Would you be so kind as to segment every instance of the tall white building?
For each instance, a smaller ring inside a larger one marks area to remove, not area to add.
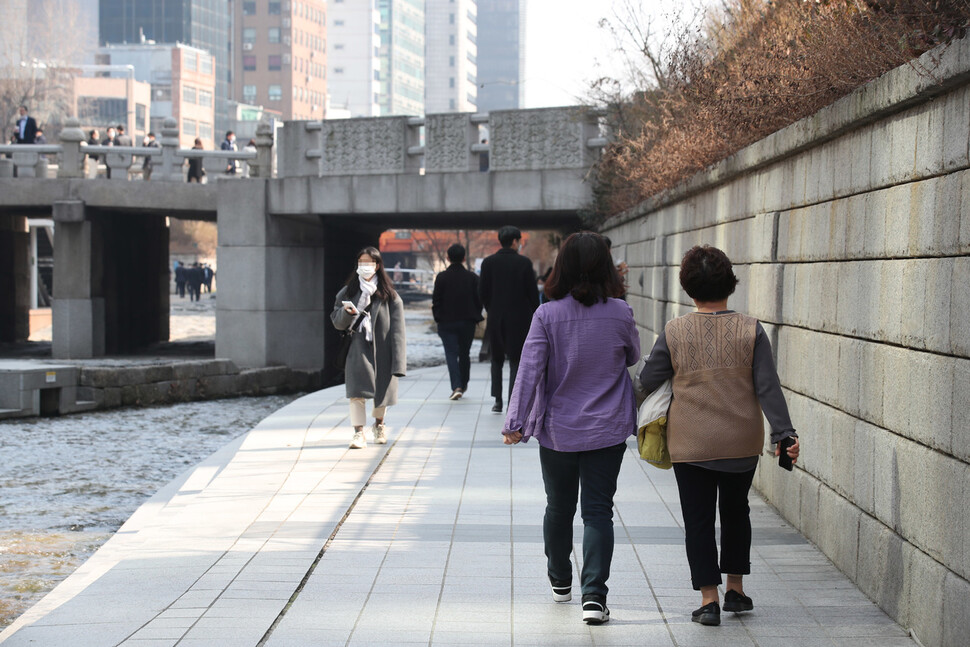
[[[370,117],[380,115],[380,37],[381,15],[377,8],[377,0],[329,0],[327,15],[327,38],[328,118],[332,114],[344,117]]]
[[[426,41],[425,72],[425,113],[460,112],[476,112],[478,100],[477,63],[477,11],[476,0],[425,0],[425,37]]]

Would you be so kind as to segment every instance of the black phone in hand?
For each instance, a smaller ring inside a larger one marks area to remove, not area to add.
[[[792,459],[788,454],[787,450],[796,443],[796,439],[793,437],[788,437],[779,441],[779,448],[780,450],[778,460],[779,466],[789,471],[793,471],[793,464]]]

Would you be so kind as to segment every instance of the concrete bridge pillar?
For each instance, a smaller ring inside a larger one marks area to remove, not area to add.
[[[278,365],[318,370],[322,367],[324,354],[324,332],[329,311],[324,301],[324,235],[316,216],[277,216],[266,213],[268,181],[260,178],[245,182],[221,183],[218,187],[217,213],[218,231],[218,267],[220,282],[216,324],[216,356],[230,359],[242,367],[262,367]]]
[[[154,342],[167,340],[169,335],[168,229],[164,216],[145,214],[133,218],[126,214],[96,212],[80,201],[60,201],[53,204],[53,218],[56,224],[53,317],[53,357],[60,359],[88,358],[130,352]]]
[[[6,214],[0,214],[0,342],[13,342],[26,340],[29,336],[29,236],[26,217]]]

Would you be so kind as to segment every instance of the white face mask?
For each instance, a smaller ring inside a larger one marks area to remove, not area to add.
[[[362,277],[366,280],[368,280],[376,274],[376,263],[359,263],[357,270],[357,274]]]

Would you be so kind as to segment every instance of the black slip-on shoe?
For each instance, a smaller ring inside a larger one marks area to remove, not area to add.
[[[550,577],[550,582],[552,590],[552,597],[555,602],[566,602],[571,601],[571,581],[557,580]]]
[[[593,594],[587,594],[582,597],[583,617],[583,621],[588,624],[593,625],[600,625],[609,621],[610,617],[610,612],[606,605],[606,600],[605,596]]]
[[[692,621],[697,622],[703,625],[712,626],[716,626],[720,624],[720,608],[718,602],[712,602],[692,612]]]
[[[735,613],[753,610],[753,602],[751,598],[732,590],[727,590],[724,598],[723,609],[726,612],[733,612]]]
[[[501,413],[503,408],[503,402],[501,398],[496,398],[491,410],[493,412]]]

